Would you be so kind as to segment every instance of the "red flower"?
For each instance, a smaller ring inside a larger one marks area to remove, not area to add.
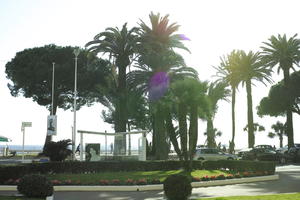
[[[136,181],[136,184],[139,185],[146,185],[147,184],[147,180],[145,179],[140,179]]]
[[[72,182],[69,178],[68,180],[65,180],[64,183],[67,184],[72,184]]]
[[[99,183],[100,181],[100,185],[108,185],[109,183],[109,181],[107,180],[100,180]]]
[[[228,179],[230,179],[234,178],[234,175],[233,174],[229,174],[225,177]]]
[[[61,183],[61,181],[57,180],[53,180],[51,181],[53,185],[60,185]]]
[[[200,182],[198,181],[202,180],[198,177],[192,177],[192,181],[196,182]]]
[[[131,185],[135,184],[135,181],[132,179],[129,179],[125,180],[125,182],[127,185]]]
[[[118,179],[113,179],[111,182],[111,184],[116,185],[120,185],[120,180]]]

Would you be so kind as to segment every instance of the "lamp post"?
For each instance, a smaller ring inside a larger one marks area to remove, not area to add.
[[[54,113],[53,110],[54,112],[54,85],[55,77],[54,79],[55,75],[55,62],[51,63],[53,64],[52,77],[52,104],[51,111],[51,115],[55,114]]]
[[[74,87],[74,104],[73,108],[74,116],[73,126],[72,143],[72,148],[73,156],[73,160],[75,160],[75,152],[76,136],[76,111],[77,105],[76,107],[77,91],[77,66],[78,56],[80,52],[80,50],[79,48],[75,48],[73,52],[75,56],[75,70]]]

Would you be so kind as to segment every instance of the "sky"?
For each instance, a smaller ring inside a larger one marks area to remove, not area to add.
[[[22,145],[21,121],[32,122],[32,128],[26,128],[25,139],[25,145],[43,145],[45,139],[48,110],[29,99],[22,97],[12,97],[7,86],[8,81],[5,72],[5,64],[13,58],[17,52],[30,48],[52,44],[63,46],[67,45],[84,47],[87,42],[91,41],[96,34],[103,31],[108,27],[120,27],[127,21],[129,27],[137,26],[139,21],[142,20],[149,24],[148,14],[152,11],[164,15],[169,14],[170,22],[176,22],[181,26],[178,33],[184,33],[190,40],[185,42],[191,53],[183,53],[187,65],[197,69],[200,79],[212,81],[216,72],[212,66],[217,66],[220,62],[220,57],[229,53],[235,49],[258,51],[262,45],[271,35],[284,34],[291,36],[300,31],[299,20],[299,12],[300,2],[296,0],[203,0],[196,1],[190,0],[183,1],[173,0],[153,0],[149,1],[139,0],[112,0],[108,1],[98,0],[79,1],[75,0],[0,0],[0,97],[1,101],[0,108],[0,134],[12,138],[12,145]],[[83,107],[77,114],[77,130],[103,131],[113,132],[111,125],[104,123],[101,117],[101,111],[105,108],[98,103],[91,107]],[[242,130],[247,123],[247,109],[245,88],[240,86],[237,94],[236,105],[236,148],[247,148],[247,133]],[[216,141],[226,145],[231,137],[231,103],[224,101],[219,103],[219,110],[215,119],[215,126],[224,134]],[[73,112],[58,109],[58,134],[52,140],[70,139],[72,134],[71,129],[73,122]],[[265,117],[260,119],[255,113],[254,121],[265,126],[266,132],[256,133],[256,144],[269,144],[279,146],[278,138],[270,140],[267,136],[271,126],[278,120],[284,122],[284,118]],[[256,83],[253,87],[253,109],[256,114],[255,108],[263,97],[267,96],[270,85],[266,87],[260,83]],[[294,113],[294,126],[295,142],[300,143],[300,118]],[[198,144],[203,144],[205,140],[204,134],[206,126],[205,122],[199,120],[199,137]],[[85,142],[103,142],[103,136],[84,136]],[[283,77],[282,73],[278,74],[276,69],[273,75],[275,83]],[[77,134],[77,144],[80,139]],[[284,143],[288,143],[285,138]]]

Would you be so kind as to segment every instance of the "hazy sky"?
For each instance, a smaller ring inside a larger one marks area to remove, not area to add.
[[[86,1],[62,0],[41,1],[37,0],[1,0],[0,5],[0,93],[1,100],[0,109],[0,135],[8,136],[14,141],[10,144],[21,144],[22,140],[21,127],[21,121],[29,121],[33,122],[33,127],[26,129],[25,144],[43,144],[46,134],[46,121],[49,111],[28,99],[21,97],[16,98],[11,96],[7,86],[8,81],[5,72],[5,64],[13,58],[17,52],[29,48],[46,45],[52,43],[63,46],[69,45],[82,47],[98,33],[109,27],[121,27],[126,21],[130,27],[136,26],[140,19],[148,23],[148,16],[151,11],[159,12],[163,15],[168,14],[171,22],[178,22],[181,26],[179,32],[184,34],[192,40],[186,42],[186,46],[191,50],[192,54],[184,53],[186,63],[199,71],[200,80],[212,80],[211,76],[216,74],[212,66],[218,66],[221,56],[235,49],[258,51],[263,41],[267,41],[269,36],[286,33],[289,37],[300,31],[299,21],[300,17],[299,11],[300,2],[289,0],[280,1],[272,0],[188,0],[184,1],[170,0],[151,1],[135,0]],[[77,129],[97,131],[113,131],[110,125],[104,123],[100,116],[102,106],[98,104],[90,108],[84,107],[77,114]],[[236,147],[241,148],[247,146],[247,133],[242,130],[247,122],[247,113],[245,88],[240,87],[237,95],[236,106]],[[216,141],[228,144],[231,137],[231,104],[227,102],[220,102],[214,126],[223,132],[223,136]],[[57,113],[58,117],[58,135],[52,139],[56,140],[71,138],[71,127],[73,123],[73,113],[59,109]],[[256,133],[256,144],[266,144],[279,145],[278,139],[270,139],[266,137],[269,127],[279,119],[267,117],[260,118],[255,115],[253,121],[264,125],[267,130],[263,133]],[[267,95],[269,87],[257,83],[253,90],[253,97],[254,113],[261,98]],[[300,135],[299,116],[294,114],[294,122],[295,142],[300,143]],[[205,131],[206,124],[199,120],[199,139],[198,144],[202,144],[205,139],[202,133]],[[104,138],[88,136],[85,140],[95,142]],[[284,75],[274,73],[274,78],[277,82]],[[282,122],[284,118],[279,118]]]

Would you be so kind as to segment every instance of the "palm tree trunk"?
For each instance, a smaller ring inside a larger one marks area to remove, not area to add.
[[[234,87],[232,87],[232,139],[230,143],[229,148],[230,153],[233,153],[234,151],[235,145],[234,141],[235,137],[235,102],[236,92],[236,88]]]
[[[283,134],[280,134],[279,136],[280,144],[280,148],[284,147],[283,146]]]
[[[255,143],[254,126],[253,117],[253,113],[252,106],[253,108],[252,101],[252,95],[251,80],[247,80],[246,83],[247,100],[248,108],[247,114],[248,116],[248,148],[253,148]]]
[[[192,164],[193,156],[195,152],[198,138],[198,107],[197,105],[193,105],[189,108],[191,108],[190,113],[190,119],[189,136],[189,160],[190,160],[189,165],[189,169],[191,172],[192,168]]]
[[[213,124],[213,121],[211,117],[210,116],[207,120],[207,146],[210,148],[214,148],[216,147],[215,136]]]
[[[181,145],[182,153],[185,161],[189,160],[188,159],[187,146],[187,124],[186,120],[187,110],[186,106],[182,103],[179,103],[178,107],[179,121],[179,129]]]
[[[179,160],[182,160],[182,153],[179,147],[178,142],[177,140],[174,126],[173,126],[171,114],[169,109],[167,109],[166,114],[166,127],[168,135],[173,146],[175,151],[177,154],[179,158]]]
[[[127,116],[127,106],[126,77],[126,66],[118,66],[118,71],[119,69],[118,76],[118,86],[117,90],[119,95],[119,97],[117,101],[116,111],[117,117],[116,124],[115,128],[116,132],[126,132]],[[126,154],[126,136],[125,134],[120,136],[115,136],[115,143],[114,154],[120,155],[121,154]]]
[[[294,146],[293,128],[292,105],[291,99],[290,98],[289,101],[287,105],[286,115],[287,119],[286,118],[287,129],[288,143],[288,147],[290,148]],[[287,69],[285,70],[284,71],[284,84],[287,91],[291,90],[290,89],[290,79],[289,70]]]
[[[156,151],[156,145],[157,147],[156,142],[157,141],[156,138],[157,133],[154,131],[156,131],[155,124],[155,116],[153,113],[151,118],[152,120],[152,124],[151,122],[153,132],[152,135],[152,143],[151,147],[152,145],[151,152],[151,156],[154,156]],[[151,103],[149,108],[150,108],[151,111]]]
[[[157,107],[155,114],[155,131],[156,137],[155,135],[156,143],[156,147],[155,156],[156,160],[165,160],[168,158],[168,154],[169,146],[167,143],[166,138],[167,140],[165,124],[164,119],[164,112],[162,112],[163,106],[159,103],[158,102]]]

